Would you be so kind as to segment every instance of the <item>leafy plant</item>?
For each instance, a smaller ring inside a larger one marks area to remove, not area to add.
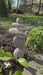
[[[41,26],[34,28],[29,32],[29,36],[26,41],[26,46],[32,47],[30,48],[34,51],[38,51],[36,50],[43,48],[43,27]]]
[[[9,60],[13,58],[12,54],[9,52],[4,52],[0,47],[0,59],[4,61],[5,61]]]
[[[0,69],[0,75],[3,75],[1,74],[2,70],[2,66]]]
[[[9,75],[12,75],[12,71],[10,71]]]
[[[21,71],[17,71],[12,75],[22,75],[22,72]]]
[[[21,71],[16,71],[13,75],[23,75]],[[11,75],[12,75],[12,72],[12,71],[8,74]]]
[[[27,67],[28,67],[27,61],[23,58],[19,58],[21,59],[18,59],[18,61],[22,66]]]
[[[11,53],[9,52],[4,52],[0,47],[0,60],[5,61],[5,62],[11,59],[13,59],[13,61],[15,59]],[[15,60],[15,61],[19,62],[19,64],[20,64],[24,67],[28,68],[28,64],[26,60],[24,58],[20,58]],[[13,75],[22,75],[22,72],[20,71],[16,71]],[[12,71],[8,74],[11,75],[12,75],[12,72]],[[1,67],[0,70],[1,72]]]

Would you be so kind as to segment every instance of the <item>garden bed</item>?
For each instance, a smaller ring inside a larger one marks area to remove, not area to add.
[[[3,75],[8,75],[11,70],[12,72],[12,75],[13,75],[14,72],[17,71],[23,71],[23,67],[24,68],[21,64],[16,61],[16,59],[10,59],[12,60],[4,61],[0,60],[0,68],[2,66],[3,67],[2,70]],[[0,49],[1,47],[4,51],[5,52],[10,52],[13,56],[14,49],[17,47],[14,46],[13,39],[13,35],[9,34],[6,34],[6,29],[4,33],[2,28],[0,34],[4,36],[0,37]],[[38,53],[40,56],[40,53],[43,54],[43,47],[41,50],[39,47],[39,50],[35,52],[36,51],[32,51],[32,49],[28,47],[25,46],[24,50],[23,48],[25,55],[24,53],[24,58],[29,62],[30,62],[34,59],[35,59],[36,56],[34,56]],[[9,66],[6,68],[4,63],[8,63],[9,64],[10,63],[11,64],[9,68]],[[27,71],[26,70],[26,72],[27,72]],[[25,73],[24,72],[24,74],[25,74]],[[28,74],[27,73],[27,75],[28,75]],[[31,74],[30,73],[30,75],[31,75]]]

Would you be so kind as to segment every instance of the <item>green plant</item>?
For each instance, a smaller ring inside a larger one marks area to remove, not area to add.
[[[38,51],[36,50],[43,48],[43,27],[41,26],[34,28],[29,32],[29,36],[26,41],[26,46],[32,47],[30,48],[34,51]]]
[[[13,75],[23,75],[21,71],[16,71]],[[11,73],[10,71],[9,75],[12,75],[12,71]]]
[[[8,25],[8,22],[12,22],[16,21],[17,16],[18,17],[23,19],[25,25],[26,24],[33,25],[31,24],[37,25],[35,24],[40,25],[42,25],[43,27],[43,17],[41,16],[36,16],[24,15],[26,14],[21,15],[13,13],[12,13],[8,16],[10,17],[4,18],[0,18],[0,21],[4,23],[4,27],[5,25],[9,27],[11,25]],[[6,22],[7,22],[7,23],[6,24]],[[7,28],[7,27],[6,26],[6,28]]]
[[[22,64],[22,66],[27,68],[28,67],[28,63],[27,62],[24,58],[20,58],[18,59],[14,58],[12,54],[9,52],[4,52],[3,49],[0,48],[0,60],[1,60],[5,62],[11,59],[14,59],[12,60],[17,59],[14,61],[17,61],[21,66]],[[13,75],[22,75],[22,72],[20,71],[16,71]],[[12,75],[12,72],[12,71],[8,74],[11,75]],[[0,68],[0,73],[2,70],[2,68]],[[1,73],[1,75],[2,75],[2,74]]]

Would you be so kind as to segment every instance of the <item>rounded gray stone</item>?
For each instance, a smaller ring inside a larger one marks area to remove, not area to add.
[[[13,53],[13,56],[17,58],[22,58],[24,55],[24,51],[18,48],[16,48]]]
[[[9,33],[16,34],[22,34],[22,31],[21,31],[16,28],[10,28],[9,31]]]

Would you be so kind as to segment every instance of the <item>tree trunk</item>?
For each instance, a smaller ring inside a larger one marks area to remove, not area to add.
[[[40,1],[38,11],[38,15],[39,15],[41,3],[41,0]]]
[[[8,0],[8,11],[10,14],[11,10],[11,4],[10,0]]]
[[[31,12],[30,15],[32,12],[33,4],[33,0],[32,1],[31,8]]]
[[[19,0],[17,0],[17,4],[16,13],[17,13],[19,2]]]

